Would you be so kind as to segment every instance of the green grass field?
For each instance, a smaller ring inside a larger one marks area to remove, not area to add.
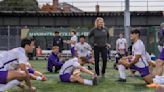
[[[44,82],[38,81],[32,81],[32,84],[37,88],[37,92],[153,92],[156,90],[147,88],[144,86],[146,85],[143,80],[139,77],[128,77],[126,83],[121,83],[115,82],[118,78],[118,71],[112,69],[112,62],[108,62],[107,71],[106,76],[105,74],[105,79],[101,79],[98,81],[100,81],[99,85],[95,86],[89,86],[81,85],[74,83],[64,83],[60,82],[58,75],[59,74],[52,73],[48,73],[46,70],[46,61],[41,60],[39,61],[31,61],[32,64],[35,69],[40,71],[46,75],[48,79],[48,80]],[[19,87],[15,87],[8,92],[21,92],[23,91],[18,88]],[[84,77],[89,78],[90,76],[83,74]],[[22,92],[29,92],[26,90]],[[129,72],[127,70],[127,72],[129,76]]]

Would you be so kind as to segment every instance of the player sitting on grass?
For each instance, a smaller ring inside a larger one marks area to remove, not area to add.
[[[122,65],[122,67],[120,67],[121,72],[119,72],[120,74],[120,78],[126,80],[125,67],[129,68],[133,70],[135,70],[139,72],[141,76],[144,80],[146,83],[150,83],[154,82],[152,80],[152,76],[149,71],[148,64],[146,57],[146,52],[144,43],[140,40],[140,34],[139,30],[135,29],[136,30],[131,31],[131,36],[130,34],[131,39],[134,43],[132,47],[132,56],[128,57],[123,57],[119,62],[120,65]]]
[[[91,71],[82,66],[83,65],[86,63],[86,58],[84,57],[75,58],[77,57],[73,58],[65,62],[61,69],[59,73],[60,77],[59,75],[61,81],[64,82],[77,82],[81,84],[93,86],[91,85],[97,85],[97,76]],[[90,80],[82,78],[80,74],[80,71],[84,72],[88,74],[92,75],[93,79],[94,80]]]
[[[28,63],[27,62],[26,67],[30,75],[30,78],[34,80],[45,81],[46,81],[46,79],[45,75],[44,75],[40,72],[33,69],[30,63]]]
[[[31,53],[34,47],[34,41],[26,38],[21,41],[21,47],[15,48],[11,50],[3,52],[0,55],[0,85],[1,83],[0,88],[0,92],[6,91],[7,90],[11,88],[15,85],[19,85],[20,83],[20,81],[25,81],[27,85],[28,86],[30,91],[28,92],[35,92],[36,88],[32,86],[31,82],[30,81],[30,76],[28,70],[26,68],[26,64],[28,61],[28,59],[26,55],[27,53]],[[19,69],[21,70],[18,70]]]
[[[95,63],[94,60],[92,53],[92,49],[90,45],[86,42],[85,41],[85,36],[84,35],[80,35],[80,42],[78,42],[75,46],[75,53],[77,57],[86,57],[87,61],[86,63],[89,63],[94,64]]]
[[[55,72],[56,72],[62,68],[60,67],[64,64],[59,60],[58,53],[59,55],[59,47],[57,46],[53,46],[52,51],[52,53],[48,58],[47,70],[50,72],[53,72],[53,67],[55,67]]]

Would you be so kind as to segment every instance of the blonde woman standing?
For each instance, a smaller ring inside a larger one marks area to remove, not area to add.
[[[103,62],[101,74],[102,74],[102,76],[103,78],[105,73],[107,61],[107,46],[111,47],[109,43],[109,34],[107,29],[104,25],[104,19],[101,17],[97,17],[97,19],[95,21],[95,26],[90,32],[88,37],[91,42],[92,42],[93,42],[94,50],[95,67],[96,74],[99,76],[100,75],[99,68],[99,57],[101,53],[101,57]],[[91,41],[91,39],[93,36],[93,40]]]

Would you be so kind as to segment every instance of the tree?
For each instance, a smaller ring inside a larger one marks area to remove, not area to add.
[[[0,11],[34,11],[39,10],[38,3],[36,0],[4,0],[0,2]]]

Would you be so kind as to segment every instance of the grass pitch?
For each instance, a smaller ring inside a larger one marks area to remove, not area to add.
[[[37,60],[39,61],[31,61],[32,66],[33,64],[34,69],[39,71],[46,75],[46,76],[48,80],[44,82],[38,81],[32,81],[32,84],[37,88],[37,92],[155,92],[155,90],[153,89],[146,88],[145,83],[140,77],[127,77],[127,82],[125,83],[119,83],[115,81],[118,79],[118,71],[114,70],[113,67],[113,62],[111,61],[108,62],[107,70],[106,72],[105,79],[101,79],[98,81],[100,81],[99,85],[95,86],[87,86],[74,83],[64,83],[60,82],[59,77],[59,75],[55,73],[49,73],[46,71],[46,67],[47,61],[41,60]],[[15,87],[8,91],[9,92],[28,92],[28,90],[24,90],[24,91],[19,89],[18,87]],[[81,75],[87,78],[90,78],[90,76],[85,74],[83,74]],[[127,75],[130,75],[129,72],[130,71],[127,71]]]

